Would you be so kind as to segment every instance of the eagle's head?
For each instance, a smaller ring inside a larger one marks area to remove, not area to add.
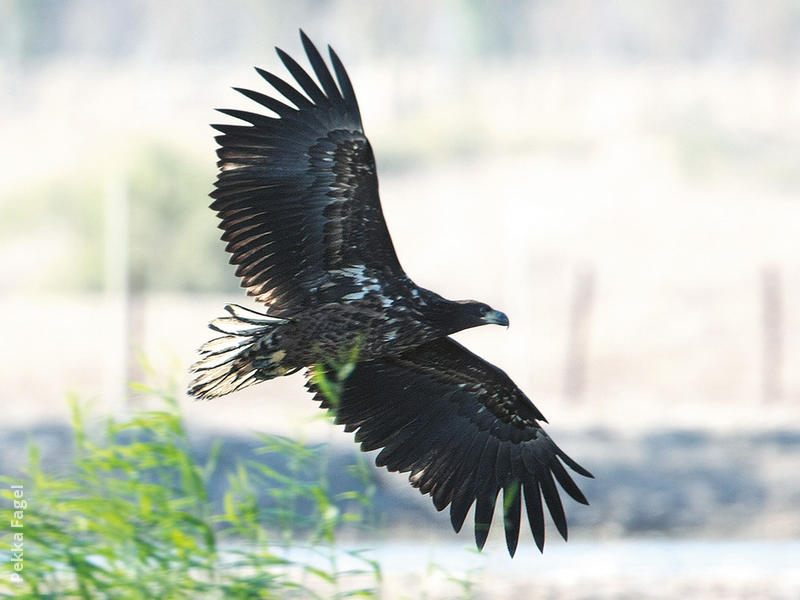
[[[477,324],[495,324],[507,327],[509,326],[509,320],[506,314],[500,311],[494,309],[485,303],[470,301],[471,310],[476,311],[478,320],[481,322]]]
[[[450,302],[450,308],[447,312],[445,329],[450,333],[487,324],[495,324],[509,327],[509,318],[502,312],[494,309],[490,306],[481,302],[470,300]]]

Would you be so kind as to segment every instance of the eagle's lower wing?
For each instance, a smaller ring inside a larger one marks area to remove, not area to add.
[[[555,481],[576,501],[588,503],[563,465],[587,477],[593,476],[565,454],[537,423],[545,418],[504,372],[475,355],[450,338],[442,338],[397,356],[358,363],[341,385],[337,399],[324,396],[314,378],[308,384],[323,406],[335,412],[336,423],[345,424],[346,431],[356,431],[355,438],[364,451],[382,448],[375,463],[392,471],[409,472],[412,485],[430,494],[437,509],[442,511],[449,503],[452,526],[459,531],[471,506],[475,503],[475,538],[479,549],[485,544],[499,491],[503,490],[503,506],[505,533],[508,550],[514,555],[519,534],[522,495],[535,543],[542,550],[544,543],[543,497],[559,533],[567,539],[567,523]]]
[[[249,294],[270,306],[272,315],[290,314],[319,302],[335,301],[391,278],[404,277],[387,230],[379,200],[375,162],[369,142],[364,135],[358,106],[349,77],[334,51],[328,48],[336,80],[307,36],[301,31],[303,45],[319,84],[289,56],[277,48],[278,55],[299,86],[299,90],[271,73],[257,70],[291,105],[252,90],[237,90],[278,115],[274,117],[237,110],[220,111],[246,122],[250,125],[213,125],[223,135],[217,136],[220,173],[210,207],[218,212],[226,247]]]

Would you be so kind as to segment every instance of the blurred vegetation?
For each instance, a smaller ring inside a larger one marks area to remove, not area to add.
[[[673,156],[682,173],[694,179],[704,179],[736,173],[747,176],[770,188],[793,192],[800,188],[800,148],[795,130],[747,131],[724,124],[709,106],[696,106],[677,116],[670,130],[670,138],[674,151]]]
[[[168,66],[184,74],[187,92],[199,74],[273,58],[273,43],[298,51],[295,27],[303,27],[319,42],[332,41],[354,74],[368,66],[387,66],[394,73],[408,72],[407,65],[434,66],[443,86],[421,99],[414,94],[413,79],[373,106],[390,112],[392,129],[381,133],[378,119],[371,119],[368,131],[384,135],[378,159],[381,174],[447,158],[466,159],[501,150],[511,156],[530,151],[590,154],[599,138],[580,123],[550,128],[547,121],[497,128],[505,99],[477,93],[493,89],[535,112],[538,100],[561,92],[560,76],[530,75],[541,89],[529,90],[528,69],[539,61],[588,61],[592,66],[602,59],[636,65],[708,62],[723,69],[749,62],[793,66],[800,56],[800,4],[793,0],[778,0],[767,5],[738,0],[665,3],[656,0],[586,3],[579,0],[501,1],[463,0],[432,5],[426,2],[384,3],[238,0],[224,3],[200,0],[187,12],[183,4],[134,0],[66,2],[55,0],[10,0],[0,3],[0,67],[8,82],[4,95],[7,113],[16,117],[41,109],[39,94],[53,93],[61,69],[84,69],[98,81],[104,72],[122,73]],[[96,291],[105,288],[106,194],[109,185],[122,185],[128,192],[130,223],[130,287],[134,291],[240,292],[207,208],[214,172],[210,153],[202,157],[175,144],[174,131],[152,128],[164,140],[135,142],[111,161],[105,156],[88,155],[69,174],[51,175],[46,135],[49,113],[29,122],[38,126],[20,136],[34,141],[39,181],[0,193],[2,250],[8,253],[9,273],[0,286],[33,291],[69,290]],[[751,174],[791,192],[798,187],[797,128],[775,133],[756,118],[746,127],[719,119],[719,103],[686,110],[656,127],[655,134],[668,136],[677,165],[693,179],[731,172]],[[742,86],[734,69],[732,91]],[[506,72],[503,86],[494,75]],[[587,89],[603,97],[594,83]],[[592,111],[580,113],[590,122]]]
[[[599,2],[576,0],[497,0],[463,0],[432,4],[428,2],[368,3],[347,0],[338,2],[237,0],[222,3],[215,0],[196,0],[188,12],[183,4],[136,0],[64,2],[57,0],[8,0],[0,4],[0,53],[23,65],[59,57],[111,60],[158,56],[174,59],[218,60],[242,53],[264,55],[275,41],[294,28],[339,30],[342,36],[356,39],[370,55],[422,56],[472,54],[501,56],[528,55],[554,55],[593,59],[600,55],[625,59],[708,60],[726,56],[736,59],[794,61],[800,48],[800,5],[794,0],[774,0],[766,4],[742,0],[708,0],[700,1],[622,0]]]
[[[104,173],[93,161],[85,167],[85,172],[55,176],[6,194],[0,201],[6,216],[0,223],[0,232],[7,241],[18,235],[28,239],[62,237],[58,256],[50,256],[50,269],[34,276],[33,287],[45,290],[56,289],[100,291],[105,285],[105,276],[107,195],[111,186],[117,186],[127,195],[129,248],[129,284],[132,291],[170,291],[215,292],[236,290],[238,286],[220,240],[221,231],[213,227],[214,219],[208,208],[214,173],[203,167],[205,161],[181,148],[160,142],[146,142],[137,147],[123,160],[116,161],[127,169],[126,173]]]
[[[233,268],[229,266],[219,238],[221,231],[212,226],[214,220],[208,208],[211,201],[208,197],[214,175],[201,167],[203,163],[178,149],[156,144],[142,147],[138,152],[127,176],[130,218],[130,284],[134,290],[153,290],[218,291],[237,287],[231,275]]]
[[[173,394],[137,385],[139,391],[160,397],[164,409],[139,413],[126,420],[108,422],[102,435],[92,433],[85,408],[75,401],[73,405],[75,456],[70,476],[54,476],[42,466],[36,446],[31,448],[27,478],[2,478],[6,484],[24,484],[24,494],[30,504],[24,514],[24,559],[23,582],[0,590],[0,596],[19,598],[318,598],[375,597],[382,578],[379,564],[362,551],[344,551],[337,546],[337,534],[343,525],[361,525],[376,488],[363,459],[353,473],[363,485],[335,496],[330,493],[324,451],[281,437],[264,435],[259,453],[278,453],[285,458],[286,469],[274,469],[253,458],[240,461],[228,475],[222,506],[216,508],[210,500],[209,481],[218,467],[219,445],[203,464],[193,458],[189,439]],[[3,581],[8,581],[13,566],[8,556],[2,556]],[[256,499],[266,489],[273,500],[265,508]],[[6,485],[2,492],[4,502],[11,502],[11,489]]]

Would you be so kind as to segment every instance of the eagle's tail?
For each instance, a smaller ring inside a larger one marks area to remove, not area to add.
[[[188,389],[190,395],[203,399],[208,399],[220,396],[239,390],[267,379],[287,374],[298,369],[290,369],[280,363],[286,354],[273,339],[277,331],[288,322],[284,319],[273,318],[237,305],[226,305],[225,310],[231,315],[216,319],[209,324],[209,328],[225,335],[210,340],[200,348],[200,359],[190,368],[195,376]]]

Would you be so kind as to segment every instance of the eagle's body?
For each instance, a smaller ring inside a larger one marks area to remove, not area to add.
[[[254,91],[238,90],[275,113],[277,118],[236,110],[221,111],[251,125],[216,125],[220,173],[212,196],[229,253],[247,292],[269,307],[266,315],[229,304],[229,316],[215,320],[210,327],[224,334],[203,346],[189,392],[207,399],[307,367],[310,373],[331,372],[330,364],[345,359],[356,362],[333,405],[311,374],[307,385],[323,407],[335,410],[337,422],[354,432],[364,451],[382,448],[375,462],[392,470],[410,471],[411,484],[430,494],[439,511],[449,504],[452,526],[459,531],[470,507],[475,504],[475,535],[479,549],[485,542],[499,490],[503,490],[503,516],[509,553],[516,551],[523,494],[532,533],[540,550],[544,544],[543,498],[560,533],[566,538],[566,520],[554,480],[578,502],[587,502],[562,465],[591,476],[557,447],[537,423],[545,418],[505,373],[476,356],[448,337],[454,332],[488,323],[508,325],[507,316],[478,301],[451,301],[414,284],[399,264],[382,214],[373,152],[364,134],[353,87],[337,55],[329,48],[336,81],[310,39],[300,34],[319,86],[288,54],[277,52],[303,92],[270,73],[258,71],[291,105]]]
[[[415,286],[408,278],[389,288],[381,287],[376,278],[366,277],[360,270],[348,270],[341,278],[352,277],[362,290],[345,294],[341,302],[328,302],[310,307],[286,317],[274,318],[231,305],[227,309],[232,316],[218,319],[211,325],[222,333],[232,333],[224,327],[231,325],[246,326],[247,336],[256,338],[244,347],[240,347],[235,339],[225,338],[213,340],[209,349],[213,358],[224,356],[223,362],[211,361],[205,364],[205,370],[190,390],[195,395],[208,398],[225,394],[250,384],[295,372],[307,366],[339,359],[348,359],[355,351],[360,361],[398,355],[465,328],[488,322],[508,324],[505,316],[482,303],[467,303],[447,300],[429,290]],[[233,341],[236,357],[228,363],[228,345],[216,343]],[[220,376],[233,375],[232,387],[219,380]]]
[[[446,311],[451,303],[425,289],[413,288],[414,295],[391,297],[385,296],[379,292],[370,293],[361,298],[341,303],[329,303],[300,312],[289,320],[289,325],[280,329],[278,335],[282,336],[286,348],[288,363],[299,368],[334,358],[347,356],[356,347],[359,358],[363,360],[396,355],[462,329],[457,323],[440,317],[453,317],[455,310]],[[435,312],[425,310],[434,305],[441,309]],[[308,347],[308,340],[315,340],[314,346]],[[392,309],[387,318],[387,307]]]

